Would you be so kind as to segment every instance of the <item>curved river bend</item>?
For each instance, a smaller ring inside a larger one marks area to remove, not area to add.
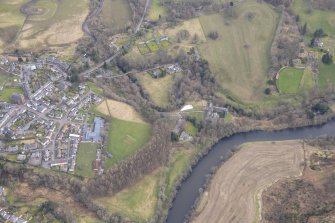
[[[190,176],[182,183],[173,203],[172,207],[169,211],[166,223],[182,223],[192,207],[199,194],[199,188],[203,187],[206,181],[206,175],[211,173],[212,167],[220,165],[221,161],[220,157],[227,158],[234,148],[246,142],[263,141],[273,141],[288,140],[305,139],[309,137],[316,137],[324,135],[335,136],[335,121],[331,121],[326,124],[320,126],[316,126],[276,131],[258,131],[236,134],[228,138],[224,138],[215,145],[206,156],[204,156],[194,168]]]

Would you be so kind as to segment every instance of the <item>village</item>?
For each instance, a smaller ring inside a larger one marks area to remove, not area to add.
[[[2,59],[0,69],[4,70],[11,75],[8,79],[15,80],[17,86],[15,87],[16,91],[7,91],[4,89],[3,94],[7,94],[8,101],[1,100],[0,105],[0,131],[3,136],[0,145],[0,156],[7,160],[31,164],[32,165],[65,172],[74,173],[76,165],[76,157],[79,144],[83,141],[97,143],[102,143],[100,133],[104,120],[89,112],[91,107],[101,102],[103,97],[93,92],[87,83],[73,87],[70,82],[66,80],[67,75],[64,69],[67,65],[54,59],[39,59],[35,62],[23,63],[15,62]],[[101,166],[96,169],[102,172]],[[97,154],[97,159],[100,159],[100,154]]]

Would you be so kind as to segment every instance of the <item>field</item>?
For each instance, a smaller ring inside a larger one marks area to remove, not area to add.
[[[109,99],[108,99],[104,101],[99,105],[96,108],[97,111],[102,113],[102,114],[122,120],[127,121],[139,123],[145,123],[145,122],[139,113],[135,111],[135,109],[131,106],[125,103]]]
[[[320,64],[319,69],[319,87],[321,91],[326,90],[330,87],[334,87],[335,85],[335,64],[328,65],[322,64]]]
[[[206,43],[200,44],[199,49],[203,58],[209,61],[210,67],[212,71],[217,77],[226,93],[231,94],[245,101],[253,101],[261,99],[264,95],[267,77],[267,70],[270,65],[270,49],[275,31],[279,20],[279,15],[269,5],[256,3],[255,1],[249,1],[241,4],[236,7],[237,18],[231,19],[221,14],[205,15],[200,17],[200,21],[206,37],[211,32],[216,31],[219,35],[218,39],[214,40],[208,38]]]
[[[65,52],[72,53],[73,50],[68,50],[68,48],[73,48],[73,44],[80,38],[83,36],[82,27],[83,22],[88,13],[88,0],[61,0],[63,1],[51,0],[47,1],[43,0],[30,1],[26,0],[17,0],[13,1],[5,0],[0,2],[0,37],[2,41],[8,44],[13,43],[15,48],[33,48],[37,50],[49,47],[53,47],[61,49]]]
[[[108,168],[116,164],[120,161],[125,159],[134,154],[140,149],[149,141],[151,134],[151,128],[149,124],[139,123],[121,120],[113,118],[110,124],[108,135],[108,152],[112,154],[113,158],[106,159],[106,164],[107,168]]]
[[[308,28],[312,33],[317,29],[322,28],[327,34],[332,36],[335,37],[335,13],[332,11],[325,11],[314,9],[313,9],[308,6],[308,1],[300,0],[294,0],[293,2],[293,6],[292,8],[295,13],[299,15],[302,22],[307,22]],[[310,13],[309,14],[309,10],[310,8]]]
[[[242,145],[240,150],[231,158],[220,167],[210,184],[207,199],[207,201],[203,201],[203,208],[195,218],[193,222],[228,222],[232,223],[239,222],[258,222],[260,210],[258,210],[260,206],[259,201],[263,190],[278,180],[283,178],[300,176],[303,169],[301,163],[304,159],[304,154],[301,142],[297,141],[284,141],[280,142],[264,142],[250,143]]]
[[[157,106],[163,107],[167,106],[169,103],[169,96],[170,90],[173,84],[173,81],[176,75],[177,74],[171,75],[166,75],[165,77],[156,79],[152,78],[149,74],[145,73],[146,74],[142,74],[138,75],[138,79],[140,80],[140,83],[148,94],[150,95],[150,97]]]
[[[156,21],[159,19],[159,15],[160,16],[164,17],[166,14],[166,9],[162,6],[159,4],[160,0],[152,0],[151,3],[151,5],[148,14],[148,19],[153,20],[151,21]]]
[[[192,19],[184,21],[180,24],[172,28],[170,28],[163,30],[159,31],[164,35],[166,35],[175,39],[177,34],[180,30],[186,30],[190,33],[190,37],[189,39],[182,42],[184,44],[191,44],[192,40],[192,37],[196,34],[198,35],[200,42],[204,42],[206,41],[206,37],[203,31],[202,25],[201,24],[198,18],[193,18],[195,19]]]
[[[94,172],[92,168],[92,163],[96,158],[96,152],[98,148],[98,145],[93,143],[81,143],[80,142],[79,147],[77,154],[77,159],[76,163],[75,174],[80,175],[86,177],[90,177],[94,176]]]
[[[116,213],[130,220],[137,222],[147,222],[153,215],[156,207],[157,199],[157,191],[160,175],[161,170],[156,170],[155,172],[147,176],[142,179],[136,184],[122,191],[111,197],[104,197],[96,199],[96,202],[105,207],[109,212]]]
[[[280,92],[286,94],[295,94],[298,92],[302,78],[304,74],[304,69],[287,67],[289,68],[287,68],[281,69],[279,78],[276,82],[277,86]]]
[[[104,25],[110,28],[114,31],[118,31],[118,30],[126,28],[131,22],[132,18],[131,17],[131,10],[129,5],[127,1],[121,0],[106,0],[101,14]]]

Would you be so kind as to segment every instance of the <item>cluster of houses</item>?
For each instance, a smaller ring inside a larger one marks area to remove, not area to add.
[[[205,120],[210,121],[214,121],[214,122],[220,119],[220,118],[224,118],[228,113],[228,109],[224,107],[214,106],[212,102],[208,102],[207,106],[205,107],[204,112]]]
[[[163,77],[167,74],[171,75],[178,72],[182,71],[181,67],[177,64],[171,64],[155,69],[154,69],[148,72],[153,78],[159,78]]]

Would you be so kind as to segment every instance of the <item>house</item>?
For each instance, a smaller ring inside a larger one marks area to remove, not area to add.
[[[18,154],[17,157],[17,161],[22,162],[26,160],[27,156],[23,154]]]
[[[177,64],[173,64],[175,65],[169,65],[167,68],[167,73],[170,74],[176,73],[182,70],[181,69]]]
[[[183,131],[179,137],[180,142],[181,141],[188,142],[193,140],[193,137],[189,135],[189,134],[184,131]]]
[[[24,96],[21,94],[17,94],[15,93],[11,95],[11,101],[15,104],[21,105],[24,104],[25,100]]]
[[[311,41],[311,46],[314,47],[323,47],[324,44],[320,38],[313,38]]]

